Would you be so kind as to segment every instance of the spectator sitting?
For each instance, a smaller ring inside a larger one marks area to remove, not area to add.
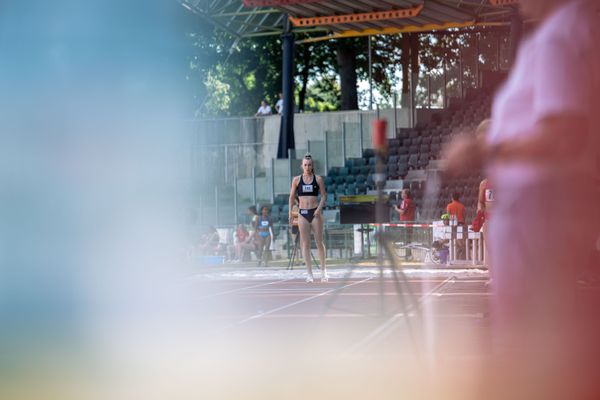
[[[214,226],[209,226],[206,233],[201,236],[200,241],[198,247],[200,254],[205,255],[217,255],[219,248],[219,236],[218,232]]]
[[[252,252],[256,253],[258,259],[260,259],[258,255],[258,248],[260,239],[258,233],[255,229],[254,231],[250,232],[244,242],[240,244],[240,252],[241,256],[240,260],[242,261],[245,260],[245,254],[251,254]]]
[[[255,116],[263,116],[270,115],[272,114],[272,110],[265,100],[261,100],[261,105],[258,110]]]
[[[447,265],[448,263],[449,249],[447,245],[447,240],[437,240],[432,243],[432,250],[434,251],[438,258],[441,265],[442,264]]]
[[[249,239],[250,235],[246,228],[243,224],[239,224],[234,235],[235,243],[235,258],[237,262],[243,261],[243,249],[244,251],[243,244]]]

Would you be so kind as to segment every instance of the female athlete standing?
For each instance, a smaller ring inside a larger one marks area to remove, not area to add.
[[[313,282],[312,265],[310,251],[310,235],[312,229],[319,254],[322,274],[321,278],[321,282],[328,282],[328,277],[325,262],[325,248],[323,238],[323,227],[322,210],[327,197],[323,178],[314,174],[312,155],[306,154],[301,164],[303,171],[302,175],[294,177],[290,191],[289,202],[289,223],[292,224],[292,211],[295,197],[298,196],[299,204],[299,214],[298,223],[302,247],[308,275],[306,281],[309,283]],[[320,193],[320,201],[316,200]]]

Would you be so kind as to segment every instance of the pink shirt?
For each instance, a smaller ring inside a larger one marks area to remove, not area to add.
[[[554,179],[593,173],[597,171],[600,125],[600,18],[598,0],[573,0],[566,3],[554,11],[531,37],[522,42],[516,63],[506,83],[496,95],[492,112],[492,123],[488,137],[490,143],[501,142],[533,134],[532,128],[544,118],[557,113],[570,112],[591,117],[590,134],[583,153],[567,163],[548,168],[536,166],[522,162],[491,166],[489,175],[502,196],[508,196],[509,189],[519,188],[546,178]],[[572,136],[580,132],[570,132]]]

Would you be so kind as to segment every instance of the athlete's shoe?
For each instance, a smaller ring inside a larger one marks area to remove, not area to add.
[[[307,276],[306,281],[306,283],[313,283],[314,280],[312,275],[308,275],[310,276]]]
[[[328,282],[328,275],[326,271],[325,270],[322,274],[321,278],[321,282],[326,283],[324,282]]]

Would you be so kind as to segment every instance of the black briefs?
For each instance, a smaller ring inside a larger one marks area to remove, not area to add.
[[[299,209],[299,215],[300,215],[306,219],[309,223],[311,223],[314,217],[314,213],[317,208],[312,208],[314,209]]]

